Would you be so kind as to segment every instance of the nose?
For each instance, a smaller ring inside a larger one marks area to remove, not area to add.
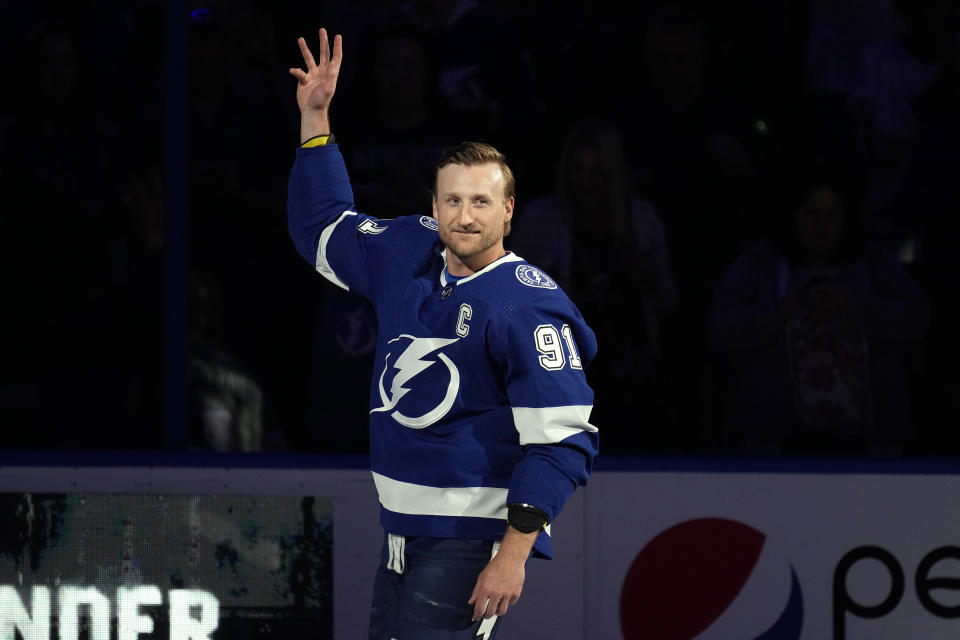
[[[474,218],[471,208],[470,203],[466,203],[460,208],[458,220],[459,224],[464,227],[469,226],[472,222]]]

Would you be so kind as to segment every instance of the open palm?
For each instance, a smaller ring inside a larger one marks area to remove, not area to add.
[[[299,38],[298,43],[306,65],[306,72],[298,68],[292,68],[288,71],[298,79],[297,100],[301,112],[314,111],[325,111],[329,106],[335,91],[342,58],[342,39],[339,34],[334,37],[332,56],[326,30],[322,27],[319,31],[320,43],[319,60],[315,60],[303,37]]]

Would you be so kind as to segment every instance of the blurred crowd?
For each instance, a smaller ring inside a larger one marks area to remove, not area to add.
[[[957,269],[960,187],[960,0],[646,1],[622,5],[611,0],[319,0],[272,3],[244,0],[185,4],[186,42],[167,39],[164,2],[68,2],[60,0],[17,7],[3,23],[2,56],[8,89],[0,100],[0,172],[4,358],[0,362],[0,416],[6,448],[160,448],[164,439],[165,299],[171,266],[165,263],[165,83],[173,72],[188,77],[188,272],[187,406],[191,450],[365,452],[369,387],[377,326],[369,304],[328,284],[297,256],[286,233],[285,193],[300,123],[288,67],[300,65],[297,36],[314,46],[318,26],[344,35],[344,64],[332,113],[333,130],[347,161],[359,210],[381,217],[429,213],[434,164],[445,146],[467,139],[487,141],[504,151],[518,179],[516,213],[507,248],[546,270],[566,290],[596,332],[601,351],[586,373],[597,394],[594,415],[605,453],[776,455],[945,456],[960,454],[957,313],[948,296]],[[164,68],[169,46],[187,47],[187,69]]]

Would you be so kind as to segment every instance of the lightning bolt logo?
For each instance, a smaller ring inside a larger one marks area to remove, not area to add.
[[[557,289],[557,284],[547,275],[534,266],[527,264],[522,264],[517,267],[515,272],[517,279],[524,285],[536,288]]]
[[[430,426],[447,414],[455,401],[459,388],[460,375],[457,366],[443,353],[437,353],[437,360],[425,359],[428,355],[453,343],[460,339],[426,338],[418,338],[404,333],[388,342],[390,345],[404,338],[412,341],[395,360],[393,366],[398,372],[394,377],[388,394],[384,387],[384,379],[390,366],[391,353],[386,354],[384,368],[379,379],[379,390],[382,406],[372,409],[370,413],[393,411],[390,416],[403,426],[420,429]],[[409,381],[438,361],[446,366],[450,374],[450,380],[443,400],[435,407],[419,417],[409,417],[394,409],[398,403],[411,389],[405,386]]]

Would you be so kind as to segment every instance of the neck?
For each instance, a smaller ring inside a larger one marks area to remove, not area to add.
[[[462,259],[454,254],[448,247],[447,250],[447,269],[451,275],[458,277],[470,276],[488,266],[506,254],[502,244],[500,244],[482,252]]]

